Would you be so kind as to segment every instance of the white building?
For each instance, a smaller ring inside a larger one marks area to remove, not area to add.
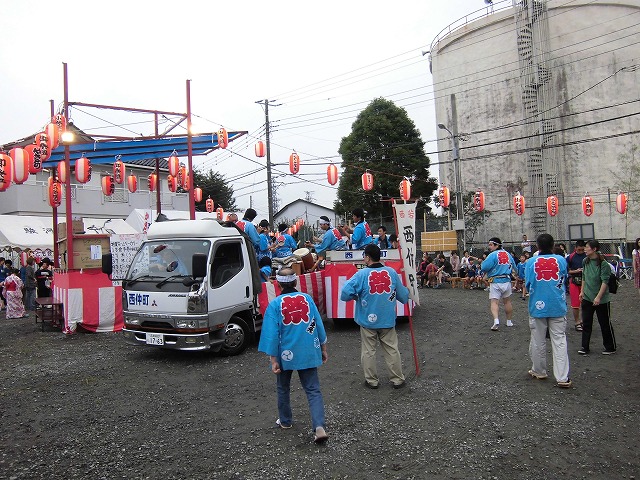
[[[639,113],[640,75],[637,39],[640,35],[640,0],[516,0],[494,1],[492,5],[468,15],[446,27],[431,44],[430,62],[433,78],[437,121],[453,133],[459,147],[459,162],[452,161],[453,141],[446,129],[439,129],[438,151],[452,151],[440,154],[440,180],[454,192],[459,185],[462,192],[481,190],[486,194],[486,208],[493,212],[485,231],[486,236],[498,235],[505,241],[519,241],[523,232],[534,238],[539,233],[548,232],[558,239],[597,238],[634,239],[640,229],[638,218],[616,213],[616,197],[621,178],[629,175],[621,168],[620,157],[631,154],[633,145],[640,145]],[[513,196],[520,187],[526,202],[525,214],[519,217],[513,211]],[[551,194],[559,198],[559,213],[554,217],[547,214],[546,201]],[[593,216],[583,214],[582,198],[588,192],[595,202]],[[460,171],[456,180],[456,165]]]
[[[293,222],[298,219],[303,219],[306,225],[312,227],[317,231],[319,227],[318,221],[320,216],[327,216],[336,225],[339,220],[334,210],[302,199],[298,199],[286,205],[274,214],[274,227],[283,222]]]

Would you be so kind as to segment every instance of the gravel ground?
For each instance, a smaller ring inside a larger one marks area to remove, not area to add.
[[[365,390],[359,362],[359,331],[352,323],[327,321],[330,361],[320,369],[330,440],[323,448],[313,445],[306,399],[296,379],[292,396],[296,424],[287,432],[274,427],[276,411],[275,380],[263,355],[253,346],[240,356],[224,358],[210,353],[182,353],[125,345],[120,334],[78,334],[68,337],[47,327],[44,333],[29,319],[7,320],[0,314],[0,478],[15,479],[161,479],[298,479],[302,478],[459,479],[640,479],[640,420],[638,294],[627,280],[612,301],[613,320],[619,345],[617,355],[601,356],[601,336],[597,327],[592,338],[592,355],[578,357],[580,334],[568,328],[573,389],[555,388],[553,378],[542,382],[528,377],[528,327],[525,302],[514,297],[516,327],[491,332],[487,292],[455,289],[421,290],[423,306],[416,311],[414,321],[421,375],[415,376],[408,321],[398,325],[408,388],[394,391],[385,380],[386,370],[380,361],[381,389]]]

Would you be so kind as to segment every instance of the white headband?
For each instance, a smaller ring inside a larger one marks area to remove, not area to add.
[[[280,283],[290,283],[296,281],[297,281],[297,277],[294,273],[290,275],[276,275],[276,280]]]
[[[330,225],[330,221],[325,220],[321,218],[319,220],[319,224],[323,224]]]

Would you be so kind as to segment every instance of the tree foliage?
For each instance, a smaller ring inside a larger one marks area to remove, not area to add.
[[[196,202],[196,210],[202,211],[206,210],[205,202],[208,197],[214,200],[215,208],[221,207],[226,211],[236,211],[238,208],[235,203],[235,198],[233,197],[234,191],[227,180],[218,172],[211,170],[205,172],[201,172],[195,169],[194,174],[194,186],[200,187],[203,191],[202,202]]]
[[[437,185],[436,179],[430,176],[429,167],[430,161],[424,150],[419,131],[404,109],[398,107],[392,102],[378,97],[372,101],[358,116],[352,126],[352,132],[342,139],[339,149],[343,161],[335,208],[337,213],[351,212],[355,207],[360,207],[367,211],[369,217],[382,217],[386,220],[392,218],[391,198],[399,198],[399,185],[404,177],[410,178],[412,186],[412,198],[423,198],[424,202],[419,202],[419,216]],[[374,177],[374,188],[370,191],[364,191],[361,182],[361,176],[368,169]]]

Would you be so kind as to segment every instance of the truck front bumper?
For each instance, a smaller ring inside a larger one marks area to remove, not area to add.
[[[209,332],[193,334],[177,333],[162,333],[148,332],[126,328],[123,328],[123,334],[126,342],[133,345],[143,345],[176,350],[204,350],[218,347],[224,342],[224,338],[220,339],[212,339]]]

